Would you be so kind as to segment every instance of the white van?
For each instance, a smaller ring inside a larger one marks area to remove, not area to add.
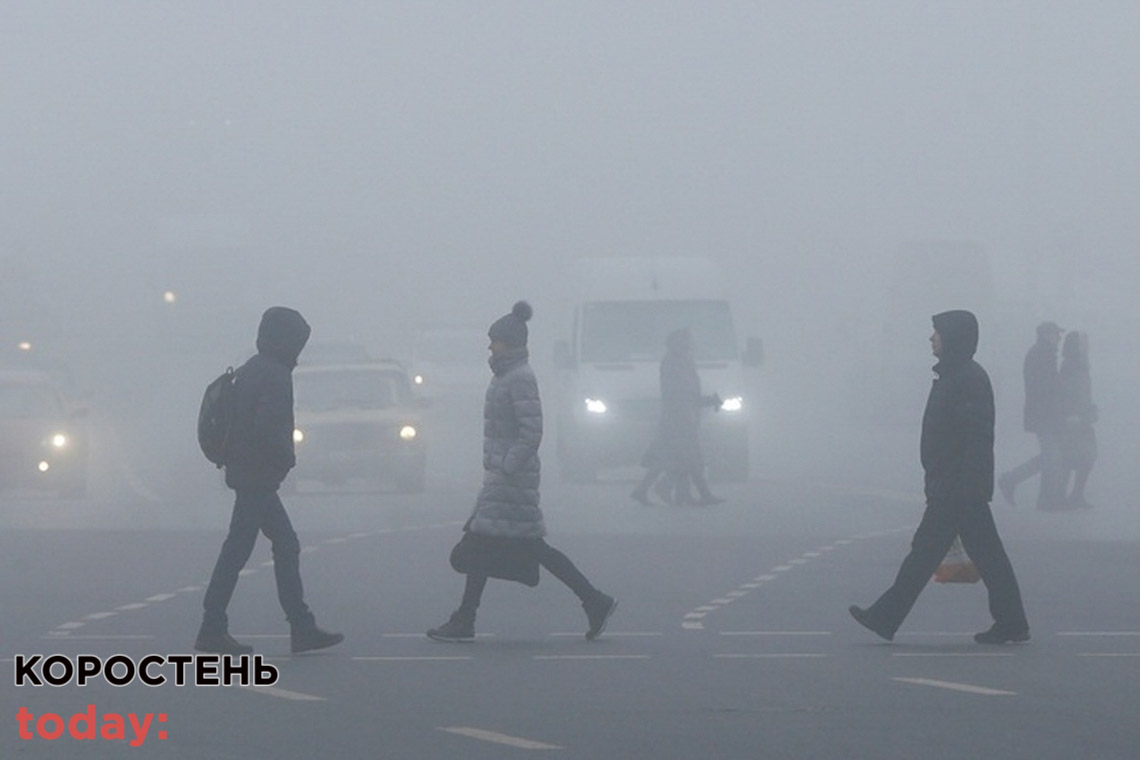
[[[692,333],[703,395],[718,394],[724,402],[718,411],[704,414],[701,425],[702,445],[711,478],[746,481],[749,468],[749,402],[743,367],[759,364],[762,357],[760,341],[751,337],[743,354],[738,343],[730,302],[725,296],[723,276],[717,264],[703,259],[673,258],[607,258],[581,260],[570,337],[555,344],[555,363],[559,378],[556,423],[557,456],[561,472],[567,480],[592,480],[600,470],[638,465],[655,436],[660,412],[659,365],[665,349],[666,336],[675,329],[688,328]]]

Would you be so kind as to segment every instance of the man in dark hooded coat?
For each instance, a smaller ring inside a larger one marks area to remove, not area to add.
[[[230,525],[204,597],[204,615],[194,648],[199,651],[236,655],[252,653],[253,647],[236,642],[228,632],[227,609],[241,571],[252,553],[259,531],[271,540],[278,597],[291,628],[291,651],[295,653],[336,645],[344,635],[321,630],[304,599],[299,567],[300,543],[277,492],[281,483],[296,462],[293,437],[294,425],[292,374],[311,329],[298,311],[283,307],[272,307],[262,315],[256,342],[257,353],[236,371],[233,425],[226,451],[225,482],[236,494]]]
[[[1030,633],[1015,574],[997,531],[990,508],[994,483],[994,405],[992,389],[987,373],[973,358],[979,338],[977,318],[969,311],[948,311],[933,316],[932,350],[939,360],[933,369],[936,374],[923,417],[920,448],[925,477],[926,510],[893,585],[868,609],[852,605],[848,610],[858,622],[889,642],[950,548],[955,536],[959,536],[988,590],[993,627],[974,636],[977,643],[994,644],[1029,641]]]

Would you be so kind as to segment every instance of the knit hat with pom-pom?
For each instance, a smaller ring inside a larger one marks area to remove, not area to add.
[[[512,347],[519,347],[526,346],[528,337],[528,329],[526,323],[531,317],[533,313],[532,307],[525,301],[518,301],[514,305],[510,313],[496,320],[490,327],[488,333],[490,339]]]

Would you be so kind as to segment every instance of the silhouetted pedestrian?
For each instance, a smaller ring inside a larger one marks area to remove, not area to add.
[[[343,635],[322,630],[304,600],[299,565],[300,543],[277,492],[282,482],[295,463],[292,371],[310,334],[310,328],[299,312],[285,307],[271,307],[261,317],[256,343],[257,353],[237,370],[235,384],[234,419],[228,443],[225,467],[225,483],[237,493],[228,531],[203,600],[204,614],[194,648],[199,651],[236,655],[252,653],[252,646],[240,644],[229,634],[227,609],[240,574],[251,554],[260,531],[271,540],[278,597],[291,629],[291,652],[296,653],[333,646],[343,640]]]
[[[1065,504],[1072,509],[1086,509],[1091,507],[1085,496],[1085,489],[1098,454],[1097,440],[1094,426],[1098,418],[1098,410],[1092,398],[1087,335],[1073,331],[1066,334],[1061,353],[1061,364],[1059,372],[1059,389],[1061,401],[1062,429],[1062,448],[1065,473],[1061,487],[1066,490],[1071,476],[1072,488],[1065,498]]]
[[[1024,415],[1024,429],[1034,434],[1038,440],[1039,454],[997,478],[999,490],[1010,504],[1015,504],[1015,492],[1018,485],[1035,475],[1040,474],[1037,508],[1046,511],[1064,508],[1064,471],[1061,436],[1062,432],[1061,404],[1057,362],[1058,349],[1063,331],[1054,321],[1040,323],[1036,330],[1037,340],[1027,353],[1023,365],[1025,392]]]
[[[530,565],[539,564],[570,588],[580,600],[588,620],[587,641],[600,635],[617,606],[617,600],[595,588],[566,555],[546,543],[543,513],[539,507],[541,466],[538,452],[543,432],[543,414],[536,377],[528,362],[528,323],[533,309],[522,300],[514,305],[510,313],[494,322],[489,329],[492,378],[485,395],[483,455],[484,479],[474,510],[464,528],[462,571],[466,574],[465,590],[459,607],[441,626],[426,631],[429,638],[451,642],[473,641],[476,611],[489,576],[507,578],[537,585],[537,567],[533,568],[533,583],[524,580],[531,571]]]
[[[1030,635],[1016,576],[998,534],[990,508],[994,483],[994,405],[992,389],[987,373],[974,359],[979,333],[976,317],[968,311],[948,311],[933,316],[932,351],[939,360],[934,368],[937,377],[932,386],[923,417],[920,450],[924,473],[926,509],[912,540],[911,549],[899,568],[894,584],[867,609],[852,605],[848,611],[861,624],[889,642],[905,619],[957,536],[975,565],[989,593],[989,609],[995,621],[990,629],[975,635],[975,642],[989,644],[1029,641]]]

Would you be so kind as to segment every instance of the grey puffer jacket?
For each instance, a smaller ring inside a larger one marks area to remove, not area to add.
[[[468,529],[476,534],[516,538],[537,539],[546,535],[543,515],[539,507],[540,464],[538,452],[543,430],[542,410],[536,378],[527,361],[529,352],[524,346],[492,357],[490,363],[494,375],[485,394],[483,459],[484,481]]]

